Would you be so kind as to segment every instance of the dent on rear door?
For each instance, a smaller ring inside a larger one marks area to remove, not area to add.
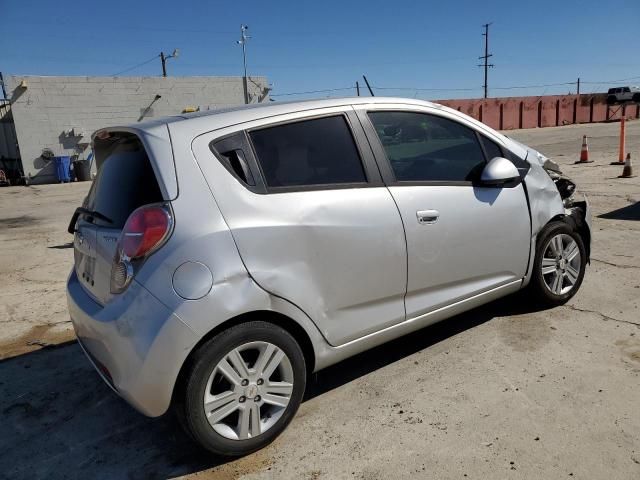
[[[404,299],[406,280],[406,263],[404,237],[398,213],[386,188],[364,188],[362,189],[279,194],[259,199],[251,198],[246,205],[255,215],[237,215],[229,210],[226,199],[222,203],[242,257],[253,278],[267,291],[290,300],[304,310],[315,322],[331,344],[337,345],[405,320]]]

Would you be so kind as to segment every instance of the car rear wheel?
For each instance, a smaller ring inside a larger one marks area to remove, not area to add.
[[[537,298],[543,303],[550,306],[565,304],[579,289],[584,276],[586,263],[586,251],[581,236],[569,225],[563,222],[554,222],[547,226],[538,239],[535,259],[530,287]]]
[[[303,353],[294,338],[285,329],[266,322],[254,321],[235,326],[218,334],[200,347],[193,357],[183,383],[176,407],[178,416],[188,433],[206,449],[223,456],[238,456],[247,454],[264,447],[272,441],[284,430],[295,414],[303,397],[306,380],[306,367]]]

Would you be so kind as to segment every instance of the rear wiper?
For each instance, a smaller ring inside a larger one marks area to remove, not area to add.
[[[85,215],[102,220],[108,223],[112,224],[114,221],[97,211],[88,209],[83,207],[78,207],[74,212],[68,227],[68,232],[73,235],[76,231],[75,226],[77,220],[80,215]]]

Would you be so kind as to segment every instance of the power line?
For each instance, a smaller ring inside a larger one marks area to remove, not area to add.
[[[422,91],[474,91],[480,88],[428,88],[406,87],[382,87],[374,86],[375,89],[380,90],[399,90]]]
[[[574,82],[568,82],[548,84],[532,85],[517,86],[497,87],[492,87],[492,89],[497,90],[523,89],[534,88],[544,88],[556,86],[574,85],[578,82],[572,81]],[[584,81],[580,83],[585,83]]]
[[[482,87],[468,88],[438,88],[416,87],[409,87],[403,86],[399,87],[387,86],[373,86],[372,84],[371,88],[377,90],[390,91],[388,90],[405,91],[444,92],[470,92],[479,90]],[[563,82],[544,84],[521,85],[492,87],[492,89],[499,90],[526,89],[555,87],[571,85],[577,85],[577,81]],[[354,86],[343,87],[327,89],[299,92],[290,92],[270,95],[273,97],[303,95],[341,91],[355,90]],[[596,82],[594,81],[586,81],[580,80],[580,84],[604,84],[636,79],[640,79],[640,76],[628,77],[624,79],[608,80]]]
[[[622,79],[611,80],[601,81],[583,81],[580,83],[591,84],[598,84],[609,83],[620,82],[629,80],[633,80],[640,79],[640,76],[636,76],[634,77],[630,77]]]
[[[269,95],[272,97],[302,95],[320,93],[324,93],[338,91],[354,90],[356,87],[350,86],[346,87],[327,89],[310,91],[302,92],[297,92],[287,93],[275,94]]]
[[[152,62],[153,61],[161,55],[155,55],[151,58],[141,63],[128,68],[121,71],[113,74],[112,76],[117,76],[130,71],[138,68]]]

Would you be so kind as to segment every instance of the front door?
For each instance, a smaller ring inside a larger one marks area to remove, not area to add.
[[[379,140],[379,153],[386,165],[389,189],[398,206],[405,227],[408,256],[408,273],[406,303],[407,317],[412,318],[508,283],[518,281],[525,276],[530,246],[530,221],[525,193],[522,184],[501,188],[480,186],[477,181],[489,155],[496,156],[501,147],[467,125],[444,116],[416,111],[372,111],[368,113],[371,137],[374,128]]]

